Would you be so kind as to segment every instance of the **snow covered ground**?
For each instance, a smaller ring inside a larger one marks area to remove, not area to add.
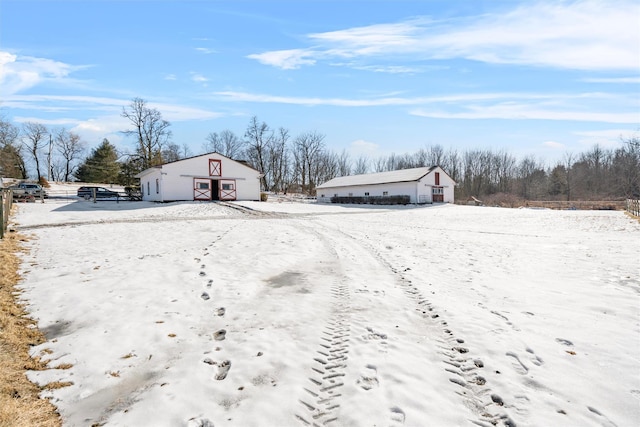
[[[234,207],[208,203],[89,202],[69,199],[19,205],[15,228],[33,237],[24,256],[22,295],[49,340],[32,351],[52,361],[49,365],[73,364],[71,368],[29,373],[35,382],[70,381],[74,385],[48,392],[67,426],[397,426],[515,425],[520,426],[631,426],[640,423],[640,224],[618,211],[559,211],[456,206],[397,207],[336,206],[282,201],[236,203]]]

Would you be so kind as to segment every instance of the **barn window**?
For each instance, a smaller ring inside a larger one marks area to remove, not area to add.
[[[326,196],[323,194],[321,194],[321,197],[323,198]]]
[[[365,196],[369,196],[370,195],[369,192],[365,192],[364,194]]]
[[[353,193],[349,192],[351,193],[348,193],[349,198],[350,197],[353,197]]]
[[[211,187],[209,187],[209,182],[197,182],[197,189],[203,190],[207,190]]]
[[[147,195],[150,195],[150,183],[151,182],[147,181]]]
[[[443,187],[433,187],[432,190],[432,194],[437,195],[444,194]]]
[[[222,189],[225,190],[234,190],[234,184],[232,183],[224,183],[226,184],[222,184]]]
[[[159,179],[157,179],[155,180],[156,188],[156,194],[159,194]]]
[[[221,170],[221,160],[213,159],[209,159],[209,175],[212,176],[220,176],[222,175]]]
[[[383,191],[383,196],[388,196],[388,191]]]
[[[440,176],[439,172],[435,172],[435,185],[440,185]]]

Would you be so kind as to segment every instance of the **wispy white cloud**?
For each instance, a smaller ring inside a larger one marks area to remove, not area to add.
[[[131,99],[85,96],[64,96],[42,95],[13,95],[1,104],[16,109],[23,109],[60,112],[67,111],[92,111],[101,112],[110,117],[119,116],[120,112],[131,103]],[[200,120],[216,118],[225,115],[218,112],[175,104],[150,101],[146,100],[148,107],[157,109],[168,121]],[[15,121],[20,121],[18,116]],[[41,118],[34,121],[42,121]]]
[[[598,144],[607,148],[613,148],[618,147],[623,143],[621,142],[638,136],[638,130],[624,129],[605,129],[607,130],[585,131],[578,131],[573,133],[579,137],[578,142],[585,146],[591,146]]]
[[[372,154],[377,152],[379,148],[379,144],[378,144],[364,140],[356,140],[351,143],[351,151],[360,154]]]
[[[212,49],[208,48],[200,47],[195,48],[195,50],[200,53],[207,54],[217,53],[216,52],[216,51]]]
[[[580,80],[588,83],[601,83],[624,84],[636,84],[640,83],[640,77],[625,77],[603,78],[587,78]]]
[[[563,144],[555,141],[546,141],[542,143],[543,146],[554,150],[559,150],[564,149],[567,147]]]
[[[174,81],[177,80],[177,76],[174,74],[168,74],[163,78],[166,80]]]
[[[192,72],[191,75],[191,80],[197,83],[204,83],[208,82],[208,79],[202,75],[198,73]]]
[[[374,59],[381,56],[419,60],[460,58],[490,63],[520,64],[567,69],[598,70],[637,70],[640,39],[635,30],[640,12],[640,4],[634,0],[580,0],[571,1],[523,3],[506,13],[492,13],[461,19],[437,21],[427,18],[419,18],[397,23],[375,25],[307,35],[311,46],[306,48],[265,52],[248,56],[265,64],[285,69],[292,69],[314,64],[321,60],[340,58]]]
[[[4,51],[0,51],[0,91],[4,96],[18,93],[36,86],[44,82],[51,81],[58,81],[56,82],[68,81],[72,72],[86,68],[89,66],[75,66],[61,62],[49,59],[26,56],[20,56]]]
[[[551,95],[527,93],[491,93],[459,94],[440,96],[417,97],[386,96],[357,99],[310,97],[295,97],[233,91],[214,92],[214,95],[231,101],[269,103],[277,103],[312,106],[319,105],[355,107],[398,106],[413,106],[422,104],[445,103],[453,103],[473,101],[481,101],[507,99],[515,98],[520,99],[550,99],[566,98],[570,95],[563,96],[556,94]],[[603,95],[597,94],[590,94],[597,97]],[[574,97],[582,97],[585,95],[575,95]]]
[[[424,68],[416,67],[412,67],[404,65],[370,65],[368,66],[364,65],[350,64],[349,67],[354,69],[361,70],[369,71],[377,73],[396,74],[416,74],[424,72],[425,70]]]
[[[551,93],[477,93],[424,97],[410,97],[392,96],[357,99],[308,97],[293,97],[230,91],[214,92],[214,95],[228,101],[300,105],[311,106],[370,107],[399,106],[414,107],[408,114],[422,117],[448,119],[483,119],[584,121],[631,124],[640,122],[640,113],[637,109],[637,102],[624,96],[601,93],[583,93],[573,94]],[[601,102],[618,105],[618,109],[614,110],[597,105]],[[596,105],[585,109],[590,102]]]
[[[429,118],[446,119],[474,119],[531,120],[574,121],[609,123],[631,124],[640,122],[640,113],[634,112],[585,111],[577,109],[563,109],[541,105],[525,103],[506,102],[502,103],[462,106],[462,111],[449,111],[422,109],[416,109],[410,112],[412,115]]]
[[[316,62],[316,57],[321,54],[312,50],[298,49],[292,49],[290,50],[283,50],[266,52],[259,54],[253,54],[246,56],[251,59],[254,59],[263,64],[273,66],[284,69],[297,69],[304,65],[314,65]]]

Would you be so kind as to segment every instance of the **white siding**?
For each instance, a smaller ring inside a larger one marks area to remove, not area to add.
[[[259,172],[249,167],[218,154],[214,153],[165,164],[160,168],[153,168],[142,173],[140,178],[143,192],[143,200],[168,202],[169,201],[194,200],[194,178],[206,178],[214,180],[235,180],[236,200],[260,200],[260,176]],[[221,161],[221,176],[209,176],[209,163],[209,159]],[[156,178],[158,181],[159,193],[156,192]]]
[[[410,203],[432,203],[433,186],[436,186],[435,177],[435,173],[439,173],[439,183],[438,187],[442,187],[443,195],[443,199],[445,203],[453,203],[455,182],[439,167],[435,167],[430,170],[427,168],[423,168],[426,174],[420,178],[409,182],[397,182],[362,185],[344,185],[353,178],[353,182],[357,183],[366,179],[371,180],[375,179],[377,174],[370,174],[360,178],[356,176],[335,179],[323,185],[317,189],[317,200],[320,202],[331,203],[331,197],[337,196],[340,197],[359,197],[372,196],[383,196],[385,191],[390,196],[406,195],[410,197]],[[335,181],[339,186],[330,186]]]
[[[387,192],[386,196],[396,196],[403,195],[410,196],[411,203],[416,203],[416,182],[407,182],[405,183],[393,183],[372,185],[331,187],[323,188],[318,190],[317,199],[322,202],[330,202],[330,198],[336,195],[340,197],[347,197],[351,195],[355,197],[366,197],[365,193],[370,193],[367,195],[371,197],[378,196],[385,196],[384,192]]]

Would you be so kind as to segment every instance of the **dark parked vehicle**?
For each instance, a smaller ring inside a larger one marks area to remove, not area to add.
[[[94,192],[96,198],[116,198],[120,197],[119,193],[108,189],[103,187],[91,186],[81,186],[77,191],[77,196],[88,200],[94,197]]]

